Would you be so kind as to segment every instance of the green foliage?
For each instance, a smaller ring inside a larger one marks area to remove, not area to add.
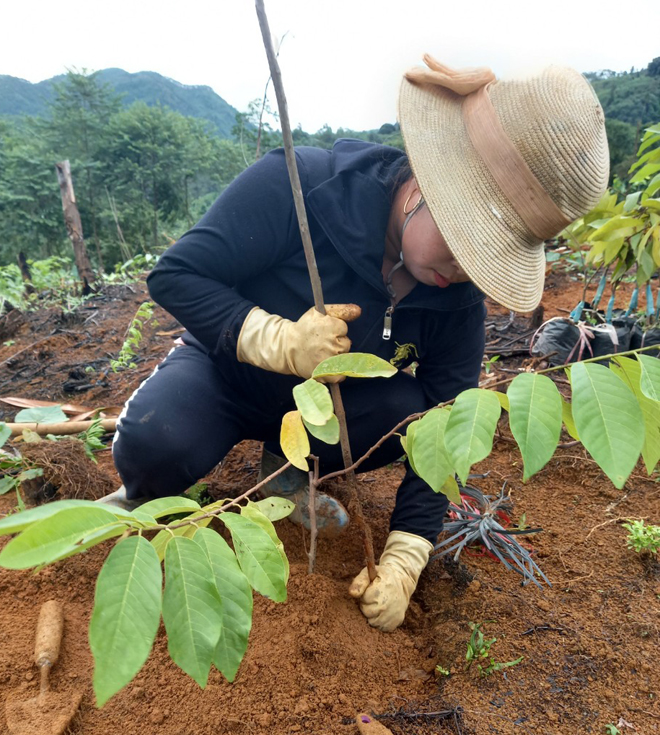
[[[102,425],[100,418],[95,418],[88,429],[78,435],[78,439],[83,442],[84,449],[86,454],[93,462],[98,463],[93,452],[99,451],[105,448],[105,444],[101,441],[101,437],[105,435],[105,430]]]
[[[315,380],[322,380],[326,378],[339,376],[357,378],[392,377],[398,369],[386,361],[374,355],[356,352],[337,355],[322,361],[314,370],[312,376]]]
[[[241,514],[223,512],[222,503],[200,508],[191,498],[158,498],[131,512],[82,500],[58,501],[0,519],[0,535],[14,535],[0,553],[0,567],[15,569],[39,567],[81,552],[108,539],[121,537],[110,553],[98,577],[89,637],[95,663],[94,688],[99,707],[134,678],[149,656],[162,616],[168,639],[168,649],[174,662],[204,688],[213,664],[232,682],[246,650],[252,617],[252,588],[276,601],[285,601],[289,569],[284,549],[269,518],[278,519],[288,514],[294,506],[286,500],[270,498],[241,508]],[[217,532],[204,527],[214,514],[220,516],[232,535],[234,551]],[[164,533],[168,541],[146,540],[141,533],[152,530]],[[163,525],[156,519],[182,513],[187,514]]]
[[[142,331],[144,327],[153,317],[153,310],[156,305],[152,302],[148,301],[142,303],[138,308],[127,330],[126,337],[118,356],[116,360],[111,360],[110,365],[113,371],[135,368],[136,364],[132,360],[137,354],[142,338]]]
[[[612,270],[610,275],[613,291],[625,276],[634,275],[639,288],[649,283],[657,275],[660,265],[660,124],[646,129],[637,153],[637,157],[630,168],[630,188],[617,186],[606,192],[597,206],[590,212],[570,225],[563,233],[576,250],[588,249],[585,261],[586,265],[597,269]],[[657,319],[654,308],[648,303],[646,327]]]
[[[647,527],[643,521],[636,520],[622,524],[624,528],[628,531],[627,546],[636,552],[642,554],[653,555],[657,554],[660,549],[660,526],[648,525]]]

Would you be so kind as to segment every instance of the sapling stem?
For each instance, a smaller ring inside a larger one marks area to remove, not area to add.
[[[316,488],[318,483],[319,471],[319,461],[317,456],[310,455],[314,466],[313,470],[309,472],[309,506],[310,528],[310,546],[308,554],[309,563],[308,564],[308,573],[311,574],[314,572],[316,557],[318,531],[316,519]]]
[[[288,108],[278,60],[273,45],[263,0],[255,0],[256,9],[277,101],[286,160],[300,231],[316,309],[322,314],[326,314],[321,283],[314,252],[304,203],[304,199],[298,171],[288,113]],[[357,488],[357,482],[352,467],[353,463],[351,455],[346,422],[339,386],[332,383],[330,390],[334,405],[334,411],[339,423],[341,448],[346,470],[341,474],[346,474],[355,518],[362,534],[366,563],[371,581],[375,579],[377,574],[370,530],[365,522]]]

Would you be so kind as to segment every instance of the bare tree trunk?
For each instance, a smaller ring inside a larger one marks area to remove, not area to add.
[[[21,251],[20,251],[17,256],[18,265],[21,272],[22,277],[25,284],[25,290],[27,294],[31,294],[35,292],[35,290],[31,280],[31,275],[25,254]]]
[[[120,243],[120,250],[125,263],[133,257],[132,253],[127,244],[122,231],[119,220],[115,200],[111,196],[107,187],[105,189],[112,214],[115,222]]]
[[[93,285],[96,279],[87,252],[83,237],[80,215],[77,206],[71,176],[69,160],[66,160],[55,164],[61,194],[64,217],[67,231],[73,245],[75,263],[83,286],[82,290],[83,296],[94,290]]]

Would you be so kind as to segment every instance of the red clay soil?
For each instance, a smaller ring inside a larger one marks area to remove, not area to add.
[[[362,565],[361,545],[354,526],[337,542],[320,541],[316,574],[307,575],[306,537],[286,520],[276,524],[292,564],[288,602],[277,604],[255,595],[254,623],[248,652],[233,685],[214,672],[203,691],[170,661],[162,629],[147,664],[132,683],[99,710],[95,707],[91,684],[93,666],[87,638],[96,577],[111,545],[104,545],[35,573],[0,570],[0,696],[36,696],[39,679],[31,661],[35,626],[41,603],[55,597],[65,605],[65,631],[60,660],[50,676],[54,692],[84,691],[82,704],[68,735],[194,735],[242,733],[356,734],[355,713],[368,712],[397,734],[606,733],[612,724],[624,735],[660,733],[659,688],[660,577],[656,566],[645,564],[625,545],[624,519],[633,517],[660,524],[660,484],[638,468],[621,492],[615,489],[579,446],[562,449],[544,470],[523,486],[520,457],[503,433],[492,456],[473,471],[491,473],[474,484],[493,496],[507,479],[518,519],[524,512],[527,526],[545,529],[529,542],[553,587],[520,586],[520,577],[487,557],[469,555],[457,566],[434,559],[424,573],[403,627],[389,635],[370,629],[346,589]],[[53,311],[13,318],[1,340],[15,342],[0,349],[0,394],[97,406],[123,403],[170,347],[175,322],[158,311],[159,326],[147,330],[138,368],[122,373],[108,372],[108,357],[117,355],[127,324],[147,292],[139,285],[115,287],[92,299],[75,315],[66,317]],[[373,529],[377,550],[383,547],[401,465],[360,476],[365,513]],[[211,479],[211,492],[233,494],[253,486],[260,448],[252,442],[239,445]],[[490,651],[498,663],[524,657],[522,663],[483,678],[474,665],[465,671],[465,654],[471,623],[482,623],[487,638],[497,638]],[[545,318],[570,310],[580,298],[581,284],[552,273],[545,301]],[[108,450],[99,454],[99,467],[110,483],[117,483]],[[0,498],[0,513],[10,512],[17,501],[10,495]],[[5,406],[3,420],[10,420],[17,409]],[[433,673],[437,664],[450,672],[449,677]],[[501,359],[494,368],[508,368],[513,363]],[[94,498],[98,488],[89,486],[86,495]],[[333,490],[342,496],[340,481]]]

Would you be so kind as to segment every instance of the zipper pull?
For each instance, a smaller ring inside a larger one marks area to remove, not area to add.
[[[384,326],[382,336],[382,340],[388,340],[391,338],[392,330],[392,313],[394,309],[394,306],[389,306],[386,310],[384,318]]]

